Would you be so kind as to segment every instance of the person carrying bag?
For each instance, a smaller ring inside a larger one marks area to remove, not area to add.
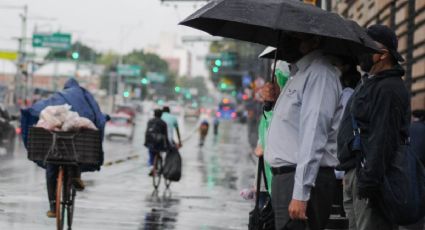
[[[261,181],[261,177],[263,177],[266,190],[268,189],[267,180],[264,168],[264,163],[263,156],[259,157],[257,175],[256,195],[255,206],[253,210],[249,214],[249,221],[248,230],[274,230],[275,228],[274,214],[273,209],[271,203],[271,198],[269,194],[263,207],[260,207],[260,197]]]

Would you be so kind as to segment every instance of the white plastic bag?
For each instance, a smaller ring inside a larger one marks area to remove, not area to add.
[[[98,130],[91,120],[88,119],[83,117],[79,117],[77,120],[77,125],[78,129],[83,129]]]
[[[51,129],[48,130],[52,130],[51,128],[58,128],[59,130],[65,121],[67,116],[71,108],[72,107],[67,104],[63,105],[55,106],[48,106],[40,112],[40,126],[47,127]]]
[[[63,124],[61,130],[64,131],[78,130],[78,129],[77,125],[79,116],[78,113],[75,112],[69,111],[66,116],[65,122]]]
[[[81,118],[77,112],[70,111],[71,106],[67,104],[63,105],[55,106],[49,106],[42,110],[40,114],[40,119],[36,126],[36,127],[40,127],[48,130],[55,131],[60,131],[58,130],[67,131],[77,131],[81,129],[86,129],[97,130],[96,126],[89,119],[82,117]]]

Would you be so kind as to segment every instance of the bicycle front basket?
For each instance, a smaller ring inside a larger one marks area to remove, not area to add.
[[[56,131],[52,132],[39,127],[32,127],[29,129],[28,142],[28,158],[33,161],[53,163],[67,163],[90,164],[98,164],[101,160],[101,155],[102,153],[100,132],[91,130],[81,130],[77,132],[68,132]]]

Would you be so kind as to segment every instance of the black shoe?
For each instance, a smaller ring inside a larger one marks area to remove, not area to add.
[[[83,191],[85,189],[85,185],[83,181],[82,182],[81,178],[74,178],[72,179],[73,183],[74,186],[77,191]]]

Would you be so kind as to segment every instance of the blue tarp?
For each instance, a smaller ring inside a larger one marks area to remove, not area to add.
[[[21,110],[21,121],[22,135],[24,143],[26,146],[29,128],[33,126],[38,122],[39,116],[41,111],[48,106],[62,105],[67,104],[71,105],[71,110],[78,113],[82,117],[89,118],[100,131],[103,139],[104,129],[106,122],[106,115],[102,113],[92,94],[80,86],[78,82],[74,79],[69,79],[66,83],[63,90],[55,93],[47,99],[41,100],[36,103],[31,107]],[[84,170],[87,171],[99,170],[101,165],[103,164],[103,150],[102,153],[102,161],[97,167]]]

